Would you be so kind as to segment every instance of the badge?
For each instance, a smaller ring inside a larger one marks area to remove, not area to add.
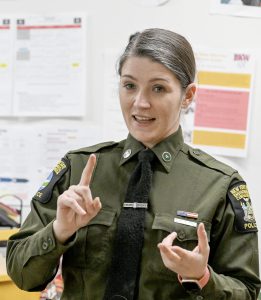
[[[40,201],[42,203],[46,203],[50,200],[52,193],[53,189],[55,185],[68,169],[69,167],[69,163],[68,159],[64,158],[60,161],[59,161],[55,167],[43,183],[33,198],[36,200]]]
[[[234,226],[236,231],[243,233],[253,232],[257,232],[257,227],[254,215],[250,197],[249,194],[246,184],[243,180],[234,184],[229,188],[228,195],[230,201],[235,214],[235,222]]]

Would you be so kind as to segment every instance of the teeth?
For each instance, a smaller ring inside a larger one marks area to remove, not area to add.
[[[140,121],[147,121],[153,119],[151,118],[145,117],[135,116],[136,119]]]

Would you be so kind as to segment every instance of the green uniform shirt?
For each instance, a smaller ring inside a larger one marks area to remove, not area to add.
[[[236,171],[203,152],[184,144],[181,129],[176,133],[170,136],[152,149],[158,158],[153,166],[153,179],[148,208],[146,214],[145,229],[139,285],[139,300],[202,299],[246,299],[257,299],[260,285],[259,274],[257,231],[250,200],[247,196],[246,185]],[[63,255],[62,266],[64,285],[63,300],[102,300],[106,285],[107,274],[111,261],[113,244],[119,215],[124,201],[129,178],[138,161],[137,154],[144,146],[129,135],[127,140],[117,143],[105,143],[69,152],[56,167],[49,178],[50,182],[37,192],[31,203],[31,211],[21,228],[20,232],[12,236],[8,242],[7,259],[8,274],[21,289],[32,291],[42,290],[55,274],[61,255]],[[82,171],[91,152],[97,155],[97,162],[90,185],[93,197],[99,196],[103,207],[98,214],[86,227],[82,228],[64,245],[59,244],[55,239],[51,225],[56,215],[57,197],[71,186],[79,183]],[[210,280],[200,293],[191,293],[183,288],[177,278],[177,274],[167,269],[163,264],[157,244],[173,231],[177,231],[177,238],[174,243],[186,249],[192,250],[198,244],[196,224],[204,223],[207,233],[211,250],[209,260]],[[185,213],[192,212],[199,215],[195,220]]]

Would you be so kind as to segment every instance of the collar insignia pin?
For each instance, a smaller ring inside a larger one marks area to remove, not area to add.
[[[125,158],[125,159],[129,157],[130,156],[132,152],[131,149],[127,149],[123,154],[123,158]]]
[[[162,153],[162,157],[165,162],[170,162],[172,158],[171,154],[168,152],[166,151]]]

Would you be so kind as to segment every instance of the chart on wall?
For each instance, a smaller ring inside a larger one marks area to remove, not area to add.
[[[185,137],[187,142],[204,149],[212,154],[245,157],[247,153],[249,134],[249,125],[253,90],[254,72],[254,58],[249,52],[243,51],[214,50],[202,47],[195,50],[198,73],[197,81],[198,85],[195,101],[185,114],[183,121],[185,132]]]
[[[2,108],[0,112],[0,116],[81,116],[85,113],[86,91],[86,16],[79,14],[59,14],[54,16],[50,15],[34,15],[0,16],[0,81],[6,84],[0,84],[0,104]]]

